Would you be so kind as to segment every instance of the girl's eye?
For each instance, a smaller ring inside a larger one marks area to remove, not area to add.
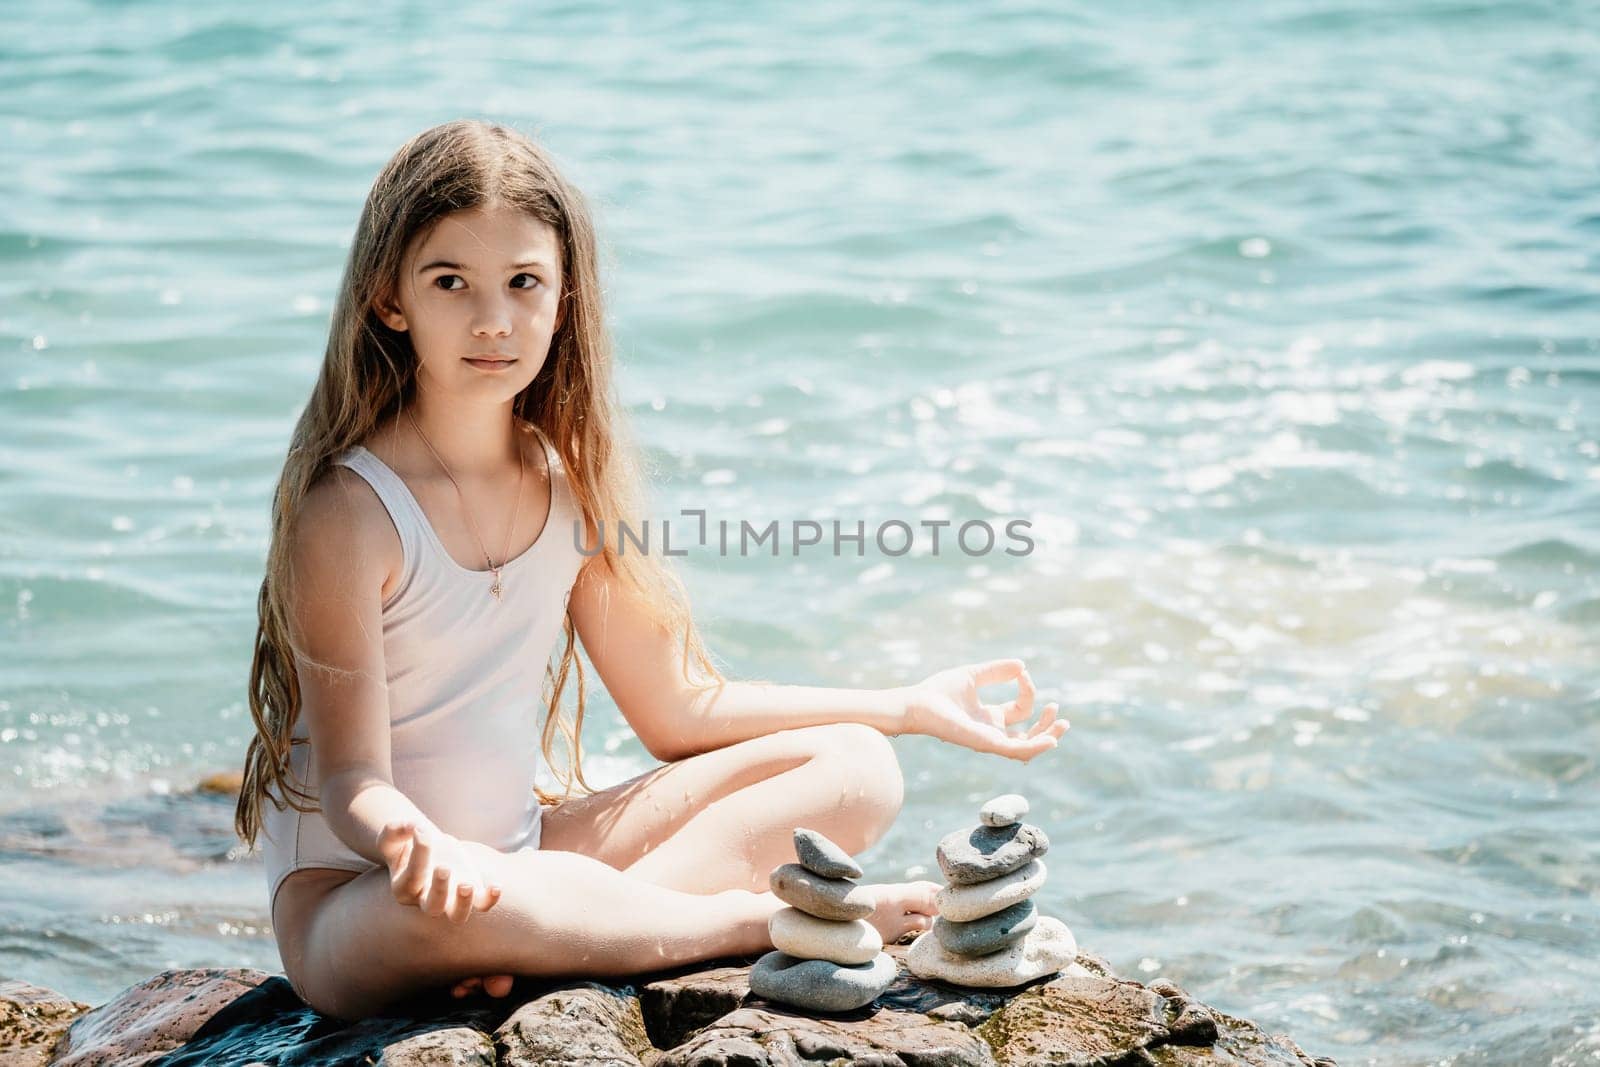
[[[447,291],[457,291],[456,287],[449,285],[439,286],[439,283],[446,281],[447,279],[462,280],[459,275],[438,275],[434,280],[435,285]],[[535,284],[543,284],[538,277],[526,272],[523,272],[513,276],[513,278],[526,278]],[[533,284],[520,287],[529,289],[533,288]]]

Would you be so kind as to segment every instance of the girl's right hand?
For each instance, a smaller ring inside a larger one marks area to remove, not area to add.
[[[430,825],[421,826],[408,821],[387,824],[379,834],[378,847],[388,866],[393,895],[400,904],[418,907],[428,914],[463,923],[476,911],[487,911],[499,901],[502,891],[500,885],[486,885],[469,853],[460,840]]]

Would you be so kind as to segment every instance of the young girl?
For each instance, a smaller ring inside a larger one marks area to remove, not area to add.
[[[614,400],[593,228],[585,203],[535,144],[504,126],[457,120],[413,137],[381,171],[365,203],[342,281],[321,372],[295,429],[277,488],[249,692],[254,724],[235,824],[245,842],[263,837],[272,925],[289,981],[311,1007],[350,1020],[432,987],[505,995],[514,975],[619,976],[770,948],[767,920],[782,904],[765,888],[771,868],[792,858],[792,829],[811,826],[856,854],[880,839],[900,810],[903,780],[887,735],[918,733],[1024,761],[1054,746],[1066,727],[1051,703],[1031,726],[1033,683],[1017,659],[946,669],[909,688],[846,690],[729,681],[714,667],[689,614],[681,583],[657,554],[617,551],[617,520],[639,527],[643,485]],[[607,790],[590,790],[580,769],[584,684],[575,638],[647,751],[664,765]],[[936,883],[877,884],[874,923],[887,944],[931,924]],[[533,786],[559,729],[566,749],[559,796]],[[1000,706],[979,702],[978,686],[1016,679],[1018,697]],[[576,669],[576,714],[570,726],[558,712]],[[550,708],[536,746],[540,703]]]

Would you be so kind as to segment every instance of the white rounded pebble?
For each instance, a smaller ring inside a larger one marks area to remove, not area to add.
[[[795,908],[788,907],[776,911],[769,920],[769,934],[776,949],[796,958],[822,960],[848,966],[871,962],[883,948],[881,935],[867,920],[837,921],[817,918]]]
[[[993,914],[1032,896],[1045,882],[1048,873],[1043,860],[1035,859],[1017,870],[991,881],[970,885],[945,886],[936,896],[936,904],[940,915],[951,922],[967,922]]]
[[[989,827],[1001,828],[1018,823],[1030,811],[1028,799],[1018,794],[1007,794],[993,798],[984,804],[980,810],[980,821]]]

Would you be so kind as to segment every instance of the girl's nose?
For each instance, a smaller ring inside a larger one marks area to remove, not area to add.
[[[475,336],[507,336],[511,332],[512,322],[510,310],[502,300],[492,298],[478,304],[474,311],[472,330]]]

